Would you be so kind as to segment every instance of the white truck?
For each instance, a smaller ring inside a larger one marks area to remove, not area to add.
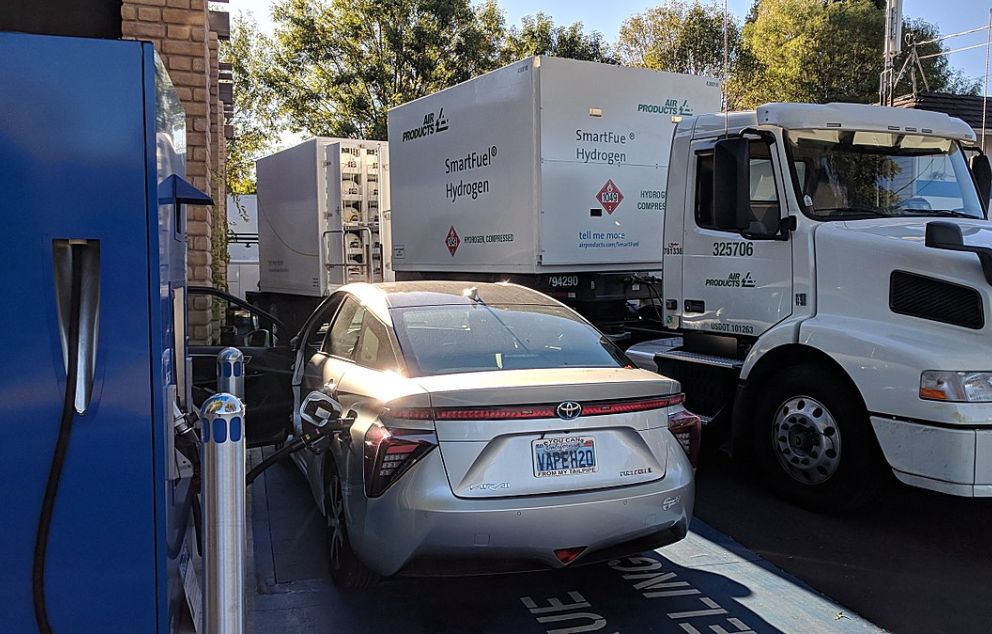
[[[532,76],[560,62],[541,58],[509,67],[523,78],[518,89],[482,78],[474,80],[474,101],[458,109],[444,91],[390,112],[394,180],[393,255],[397,276],[473,279],[544,275],[535,286],[555,289],[556,267],[586,264],[568,289],[580,297],[600,294],[598,271],[658,271],[664,280],[655,303],[668,337],[629,349],[631,359],[681,380],[690,408],[730,427],[734,450],[752,455],[778,493],[805,505],[826,510],[853,507],[870,499],[887,470],[907,484],[960,496],[992,496],[992,226],[986,218],[992,171],[966,123],[939,113],[849,104],[768,104],[752,112],[696,116],[675,112],[653,116],[659,130],[676,123],[670,145],[664,133],[654,133],[657,168],[640,177],[634,189],[613,185],[638,202],[654,200],[643,192],[664,192],[665,211],[621,204],[610,213],[591,217],[585,196],[548,216],[548,209],[582,191],[603,186],[602,172],[573,163],[586,130],[617,146],[626,128],[604,124],[611,110],[582,86],[601,86],[604,80],[594,71],[566,83],[578,96],[568,112],[517,105],[519,92],[536,83],[542,104],[551,90]],[[545,156],[544,130],[567,125],[576,136],[571,147]],[[430,150],[429,140],[470,138],[484,130],[499,129],[501,142],[448,143],[449,151]],[[522,163],[520,180],[498,180],[497,163]],[[584,236],[593,221],[623,237]],[[581,130],[558,120],[576,112],[590,117]],[[509,145],[515,126],[526,130],[532,144]],[[631,239],[644,245],[635,257],[617,258]],[[583,242],[611,242],[611,250],[582,248]],[[656,214],[658,225],[637,222],[646,213]],[[543,160],[537,176],[532,158],[540,152]],[[600,198],[600,210],[620,198]]]
[[[388,116],[393,188],[391,265],[398,279],[450,278],[495,281],[507,279],[539,289],[576,307],[601,325],[626,318],[625,301],[657,297],[661,288],[640,280],[661,269],[663,216],[668,155],[675,126],[671,118],[721,109],[720,83],[708,78],[549,57],[532,57],[390,110]]]

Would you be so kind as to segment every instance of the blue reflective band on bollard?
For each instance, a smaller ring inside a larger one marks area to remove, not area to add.
[[[213,441],[219,444],[227,441],[227,422],[222,418],[218,418],[213,421]]]
[[[229,437],[232,442],[237,442],[241,440],[242,428],[242,423],[241,418],[236,417],[231,420],[230,427],[230,432]]]
[[[228,347],[220,351],[217,356],[217,393],[229,393],[243,401],[245,397],[244,392],[244,377],[245,371],[243,354],[238,348]]]

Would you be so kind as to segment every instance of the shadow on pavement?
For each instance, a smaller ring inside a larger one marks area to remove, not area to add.
[[[765,559],[802,580],[881,627],[899,634],[921,632],[992,633],[992,500],[954,497],[916,489],[891,481],[887,483],[880,498],[868,508],[837,516],[817,514],[800,509],[771,495],[744,466],[731,462],[715,451],[705,454],[697,476],[696,516],[735,539]]]
[[[366,591],[341,592],[329,581],[323,521],[313,502],[303,476],[288,462],[271,468],[256,484],[252,492],[254,550],[258,592],[250,619],[255,632],[554,632],[664,632],[698,633],[874,631],[860,619],[839,616],[840,609],[704,524],[695,525],[689,538],[671,547],[610,562],[565,570],[500,576],[447,578],[395,578]]]

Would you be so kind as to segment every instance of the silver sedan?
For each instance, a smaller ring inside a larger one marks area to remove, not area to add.
[[[678,382],[633,366],[620,350],[578,314],[549,297],[517,285],[452,282],[402,282],[345,286],[325,301],[303,327],[293,379],[295,434],[307,435],[314,401],[331,402],[341,415],[312,451],[294,454],[327,521],[333,579],[342,587],[366,586],[388,575],[473,574],[556,568],[618,557],[669,544],[685,537],[695,501],[692,457],[698,449],[700,419],[684,410]]]

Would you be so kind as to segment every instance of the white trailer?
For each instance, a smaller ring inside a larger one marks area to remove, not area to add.
[[[720,109],[720,84],[714,79],[548,57],[533,57],[389,110],[388,123],[392,160],[392,265],[398,279],[456,276],[465,279],[515,279],[567,300],[600,301],[640,296],[629,280],[630,273],[659,271],[662,264],[662,226],[666,200],[665,183],[672,137],[678,117]]]
[[[322,297],[344,284],[361,281],[376,282],[384,279],[380,225],[383,211],[389,207],[388,148],[387,142],[333,138],[312,138],[296,146],[258,160],[256,164],[258,196],[258,227],[260,268],[259,285],[262,292]]]

